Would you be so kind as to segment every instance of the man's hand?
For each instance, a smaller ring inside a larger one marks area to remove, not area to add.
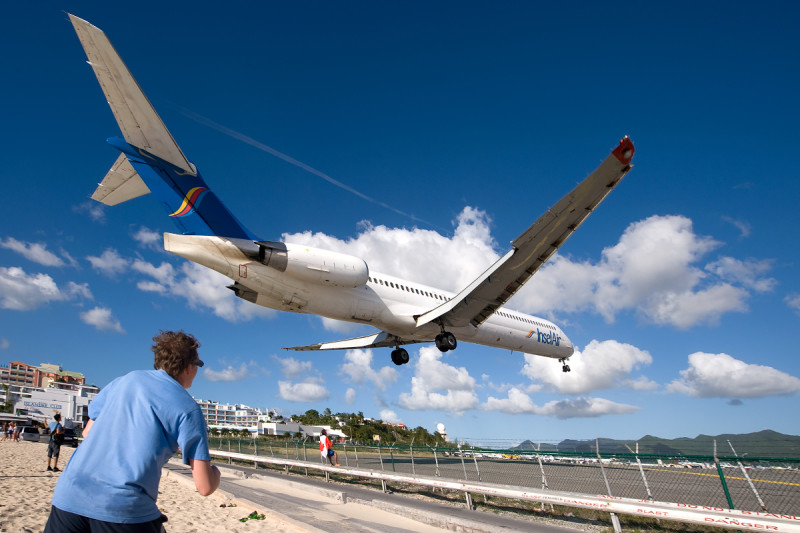
[[[191,468],[193,477],[197,491],[204,496],[209,496],[219,487],[221,474],[218,468],[209,461],[189,459],[189,464]]]

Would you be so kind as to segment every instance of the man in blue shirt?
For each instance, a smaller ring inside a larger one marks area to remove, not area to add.
[[[63,441],[63,428],[60,422],[61,418],[60,413],[54,413],[54,422],[49,423],[50,435],[50,439],[48,445],[48,462],[47,471],[59,472],[58,465],[58,460],[60,453],[60,448]],[[51,468],[51,459],[55,458],[54,466]]]
[[[187,391],[203,363],[197,355],[198,342],[193,335],[169,331],[154,337],[154,371],[135,371],[116,379],[103,389],[89,405],[89,420],[83,432],[84,438],[57,482],[45,533],[84,532],[161,532],[162,515],[156,504],[162,467],[180,447],[184,463],[190,465],[197,490],[204,496],[212,494],[219,486],[220,472],[210,461],[206,425],[200,408]]]

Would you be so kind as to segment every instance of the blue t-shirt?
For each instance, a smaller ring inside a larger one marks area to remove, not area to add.
[[[49,422],[49,426],[51,439],[58,429],[62,428],[60,422],[55,421],[50,423]]]
[[[199,406],[185,389],[163,370],[133,371],[113,381],[101,391],[89,406],[89,416],[94,422],[89,434],[78,447],[58,481],[54,491],[52,504],[62,510],[103,521],[119,523],[139,523],[154,520],[161,515],[156,503],[162,467],[180,446],[184,462],[188,465],[189,459],[210,460],[206,424]]]

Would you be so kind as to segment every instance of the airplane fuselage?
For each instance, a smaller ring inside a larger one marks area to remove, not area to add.
[[[558,326],[547,320],[504,308],[497,311],[479,327],[429,323],[418,327],[415,317],[453,298],[454,293],[369,270],[363,260],[347,255],[289,243],[281,243],[284,256],[280,261],[259,257],[259,246],[250,241],[207,236],[165,234],[165,249],[216,271],[234,280],[233,290],[238,296],[255,304],[282,311],[311,314],[348,322],[369,325],[403,339],[431,343],[444,326],[461,340],[471,343],[559,359],[569,358],[574,351],[572,343]]]

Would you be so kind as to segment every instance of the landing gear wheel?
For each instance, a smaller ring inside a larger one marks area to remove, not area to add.
[[[567,373],[571,371],[570,367],[566,363],[566,359],[559,359],[559,363],[560,361],[562,364],[562,372]]]
[[[408,351],[402,348],[398,348],[391,352],[391,358],[393,363],[398,366],[406,364],[409,362],[409,356]]]
[[[456,349],[457,345],[457,339],[452,333],[448,332],[444,332],[435,336],[435,342],[436,346],[441,352],[445,352]]]

